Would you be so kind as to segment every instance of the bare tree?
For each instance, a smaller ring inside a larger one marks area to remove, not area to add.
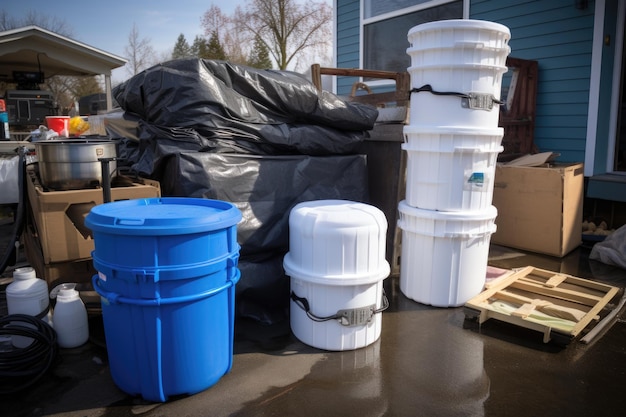
[[[242,38],[241,29],[236,26],[234,20],[229,16],[224,14],[218,6],[212,5],[204,14],[202,18],[202,25],[204,28],[204,33],[207,38],[215,37],[223,49],[225,55],[230,62],[241,64],[245,64],[247,60],[247,50],[245,46],[246,41]]]
[[[67,115],[74,106],[74,102],[85,96],[98,93],[103,93],[103,88],[98,76],[78,76],[74,77],[60,76],[54,76],[47,80],[46,84],[49,90],[54,94],[58,112]]]
[[[296,0],[247,0],[245,7],[237,7],[231,17],[225,16],[217,6],[213,6],[204,14],[203,25],[207,34],[219,29],[218,35],[229,59],[237,63],[235,50],[239,49],[241,58],[240,62],[245,63],[255,42],[262,41],[279,69],[284,70],[291,64],[296,66],[299,59],[306,55],[324,55],[324,51],[330,49],[332,36],[331,27],[332,13],[330,8],[326,3],[313,1],[301,3]]]
[[[149,38],[141,38],[138,30],[136,24],[134,24],[128,37],[128,44],[125,49],[125,53],[127,56],[128,62],[126,65],[126,69],[130,76],[134,76],[135,75],[152,65],[156,63],[155,52],[152,46]]]
[[[23,17],[20,18],[9,15],[3,8],[0,12],[0,31],[4,31],[22,27],[34,25],[66,37],[71,37],[73,33],[72,29],[65,20],[56,17],[41,13],[35,10],[28,10]]]
[[[310,1],[311,2],[300,3],[295,0],[251,0],[236,18],[238,25],[252,35],[252,39],[258,36],[265,44],[280,70],[285,70],[293,59],[311,49],[329,45],[331,29],[330,25],[332,14],[329,6],[325,3]]]

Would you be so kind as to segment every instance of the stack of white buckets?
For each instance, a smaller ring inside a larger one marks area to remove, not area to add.
[[[400,202],[398,226],[402,231],[400,290],[409,298],[421,303],[442,307],[459,306],[481,292],[485,282],[490,238],[495,231],[496,208],[491,205],[497,156],[502,150],[503,129],[498,127],[500,93],[503,74],[507,71],[506,59],[511,50],[508,44],[510,32],[506,26],[492,22],[473,20],[445,20],[418,25],[407,32],[411,47],[407,50],[412,62],[408,69],[411,79],[410,123],[404,127],[405,142],[402,147],[407,153],[406,199]]]

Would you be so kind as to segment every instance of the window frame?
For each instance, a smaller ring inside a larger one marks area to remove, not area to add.
[[[459,0],[432,0],[428,1],[408,7],[385,13],[369,18],[365,18],[365,0],[361,0],[360,2],[359,53],[359,62],[360,68],[364,68],[365,54],[365,26],[377,22],[431,8],[458,1]],[[393,81],[385,80],[368,80],[367,84],[371,86],[382,86],[393,85]],[[470,0],[462,0],[462,19],[469,19],[469,10]]]

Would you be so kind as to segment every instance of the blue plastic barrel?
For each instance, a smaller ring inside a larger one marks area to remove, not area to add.
[[[196,393],[211,387],[232,368],[233,347],[235,287],[240,275],[237,267],[239,252],[236,227],[243,215],[232,203],[210,199],[165,197],[112,202],[93,207],[85,220],[85,225],[92,230],[95,248],[92,254],[94,266],[99,273],[93,277],[94,288],[101,297],[103,321],[111,374],[116,385],[125,392],[152,401],[166,401],[169,396]]]

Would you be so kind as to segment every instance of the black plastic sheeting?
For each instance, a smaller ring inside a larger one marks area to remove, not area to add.
[[[142,176],[160,181],[163,196],[201,197],[232,202],[242,211],[243,219],[237,226],[238,242],[241,246],[239,264],[241,278],[236,288],[236,308],[239,315],[270,324],[287,318],[289,303],[289,280],[282,267],[282,260],[289,248],[288,217],[293,206],[302,201],[334,199],[368,202],[367,158],[356,153],[372,128],[379,113],[374,107],[346,101],[326,91],[319,92],[303,75],[286,71],[260,70],[221,61],[184,59],[157,65],[133,77],[113,90],[113,95],[124,111],[105,122],[109,136],[118,141],[118,165]]]
[[[166,140],[178,141],[184,136],[189,136],[186,145],[195,145],[198,150],[206,150],[256,154],[287,154],[332,155],[353,153],[374,125],[378,114],[375,107],[346,101],[327,91],[318,91],[313,84],[301,75],[290,71],[261,70],[222,61],[198,59],[183,59],[166,62],[146,70],[114,88],[113,94],[122,109],[136,116],[152,128],[138,139],[145,135],[160,142]],[[178,129],[172,137],[166,132],[153,129]]]
[[[340,199],[361,202],[365,202],[369,199],[367,184],[367,167],[364,155],[333,156],[311,156],[303,155],[281,156],[258,156],[193,152],[183,152],[170,159],[167,164],[161,186],[164,195],[198,197],[228,201],[236,205],[242,212],[243,220],[237,225],[241,256],[276,251],[285,252],[289,249],[288,217],[291,209],[299,202],[326,199]]]

